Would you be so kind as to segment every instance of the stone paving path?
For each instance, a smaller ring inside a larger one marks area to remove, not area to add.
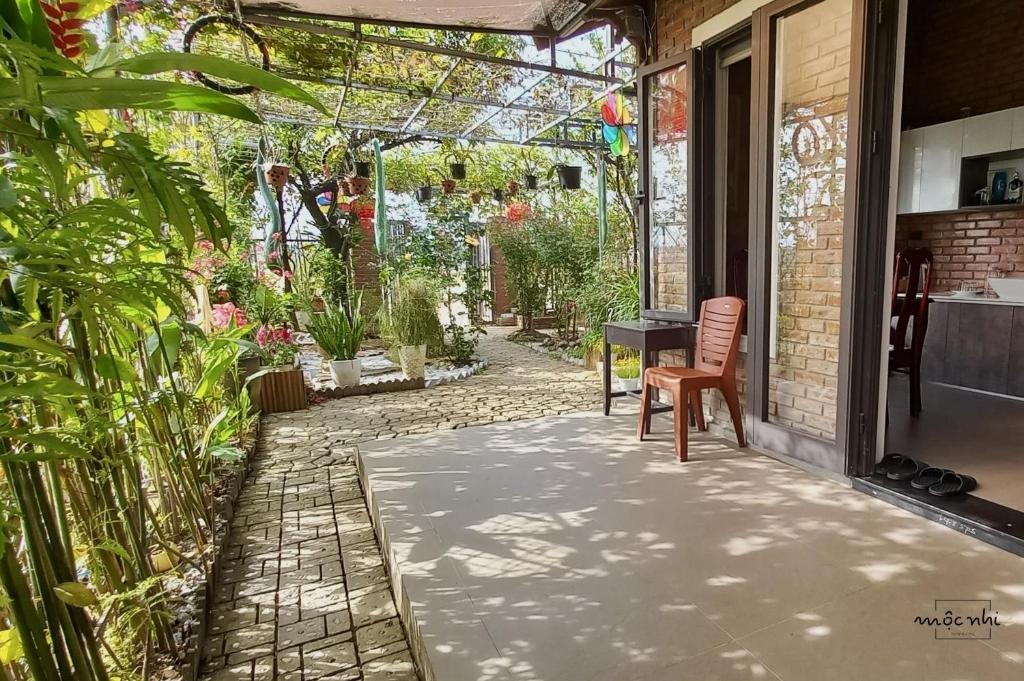
[[[491,362],[484,374],[432,389],[333,400],[305,411],[265,416],[253,471],[238,501],[220,582],[216,588],[201,678],[205,681],[414,681],[417,677],[356,472],[353,445],[371,440],[593,409],[600,404],[600,387],[596,374],[510,343],[504,337],[511,330],[493,327],[481,341],[480,354]]]

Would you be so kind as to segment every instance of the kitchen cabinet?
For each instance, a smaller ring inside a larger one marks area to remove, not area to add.
[[[1003,152],[1012,148],[1011,144],[1014,116],[1014,110],[1008,109],[964,119],[964,128],[962,152],[962,156],[967,157]]]
[[[1012,109],[1012,128],[1010,149],[1024,149],[1024,107]]]
[[[922,155],[918,210],[922,212],[956,209],[959,204],[960,163],[962,156],[964,132],[964,119],[923,128]]]
[[[923,142],[924,134],[921,128],[902,132],[901,139],[898,176],[897,213],[908,213],[920,211],[920,200],[921,178],[923,155]]]

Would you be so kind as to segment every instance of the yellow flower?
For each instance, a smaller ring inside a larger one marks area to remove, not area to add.
[[[409,261],[412,259],[412,254],[407,252],[403,255],[404,260]]]

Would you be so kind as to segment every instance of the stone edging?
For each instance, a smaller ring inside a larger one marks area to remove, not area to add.
[[[443,378],[427,380],[423,378],[380,381],[341,388],[331,388],[309,389],[316,395],[330,399],[414,390],[434,387],[462,380],[478,373],[488,366],[488,359],[480,358],[469,364],[456,370],[455,374]]]
[[[212,602],[215,586],[218,582],[223,558],[230,536],[230,527],[238,497],[250,472],[258,444],[262,419],[258,419],[251,435],[251,441],[245,452],[244,465],[239,466],[230,485],[229,491],[220,508],[214,510],[215,536],[213,540],[215,553],[212,568],[208,574],[204,589],[199,592],[195,611],[199,617],[199,624],[185,645],[185,661],[179,668],[183,681],[198,681],[202,662],[202,655],[206,642],[210,611],[208,604]]]
[[[569,355],[565,350],[560,350],[556,351],[545,348],[539,343],[528,343],[510,340],[506,339],[506,341],[535,352],[547,355],[555,359],[580,367],[585,367],[585,363],[583,359]]]

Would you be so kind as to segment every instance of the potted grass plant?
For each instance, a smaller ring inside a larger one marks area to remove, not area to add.
[[[324,353],[328,357],[332,379],[339,388],[360,385],[361,361],[357,356],[366,328],[366,322],[361,312],[361,294],[353,302],[351,315],[342,308],[329,308],[323,312],[312,314],[307,330]]]
[[[640,373],[641,369],[639,356],[628,356],[617,359],[614,363],[613,369],[621,389],[628,392],[636,391],[639,387]]]
[[[405,378],[424,378],[427,346],[439,343],[442,335],[442,331],[437,312],[439,303],[436,289],[428,280],[418,277],[406,277],[400,284],[389,314],[385,317],[384,330],[386,335],[395,349]]]

